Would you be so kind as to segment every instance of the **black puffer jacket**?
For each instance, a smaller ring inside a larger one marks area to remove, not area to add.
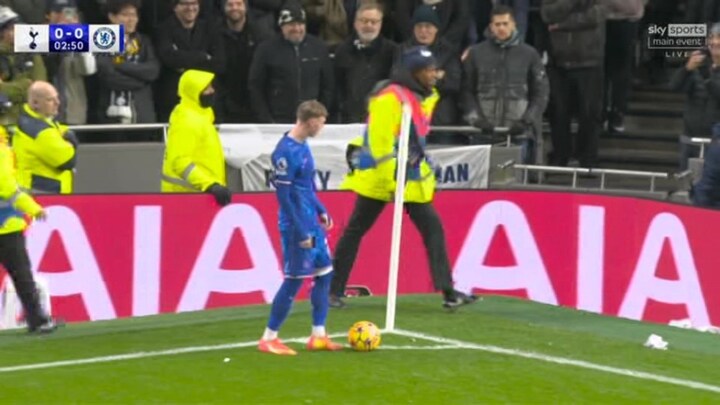
[[[248,85],[252,101],[252,106],[257,122],[266,123],[293,123],[296,119],[296,108],[304,100],[318,100],[328,108],[332,106],[334,90],[334,74],[326,45],[319,39],[311,35],[307,35],[299,45],[295,45],[280,36],[266,41],[259,45],[251,65]]]
[[[337,48],[335,56],[335,66],[338,103],[341,111],[341,122],[346,123],[356,123],[365,121],[367,113],[367,97],[375,84],[380,81],[389,78],[396,50],[397,44],[380,36],[367,46],[362,47],[357,44],[357,39],[353,37],[347,40]]]
[[[670,87],[675,90],[684,92],[687,97],[684,110],[684,130],[686,136],[695,137],[710,137],[712,125],[720,121],[720,69],[711,69],[711,59],[707,58],[702,65],[694,71],[689,71],[683,66],[671,77]]]
[[[529,123],[539,119],[546,108],[549,96],[549,82],[540,56],[534,48],[520,41],[516,33],[511,40],[501,43],[490,37],[485,41],[472,47],[464,63],[463,104],[465,114],[470,122],[474,117],[486,120],[496,126],[509,126],[518,121]]]
[[[567,69],[602,66],[604,62],[606,10],[599,0],[543,0],[541,8],[542,19],[550,28],[550,64],[559,67]]]

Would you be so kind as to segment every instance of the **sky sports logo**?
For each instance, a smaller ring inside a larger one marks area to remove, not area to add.
[[[688,50],[701,49],[706,46],[707,38],[707,25],[703,24],[679,24],[657,25],[653,24],[648,27],[648,49],[671,50]]]

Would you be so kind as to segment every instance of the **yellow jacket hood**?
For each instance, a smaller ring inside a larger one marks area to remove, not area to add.
[[[178,94],[183,102],[188,102],[197,106],[200,107],[200,100],[199,102],[200,95],[204,90],[213,81],[215,76],[213,73],[199,70],[188,70],[181,76],[178,87]]]

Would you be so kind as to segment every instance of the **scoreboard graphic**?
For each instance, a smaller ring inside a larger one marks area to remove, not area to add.
[[[107,53],[112,54],[123,53],[125,44],[124,27],[120,25],[94,25],[72,24],[53,25],[27,24],[15,24],[14,29],[14,52],[19,53]]]

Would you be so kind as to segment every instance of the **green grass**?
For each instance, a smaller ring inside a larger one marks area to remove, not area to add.
[[[0,373],[0,403],[308,403],[349,402],[411,403],[485,402],[540,403],[719,403],[720,394],[575,367],[469,349],[429,350],[435,343],[385,333],[380,351],[369,353],[307,353],[300,344],[291,344],[301,352],[295,357],[280,357],[257,352],[254,346],[119,361]],[[440,309],[438,296],[409,296],[399,298],[397,328],[473,343],[535,352],[720,386],[720,336],[606,317],[507,298],[491,297],[451,314]],[[200,312],[70,325],[51,336],[35,337],[14,331],[0,333],[0,367],[178,348],[255,341],[263,330],[269,307],[253,306]],[[330,332],[344,332],[354,321],[369,320],[384,325],[384,298],[353,298],[348,309],[331,311],[329,322]],[[288,338],[308,335],[311,311],[308,302],[298,303],[280,336]],[[668,351],[646,349],[641,345],[652,332],[661,335],[671,344]],[[381,350],[385,347],[416,345],[418,350]]]

